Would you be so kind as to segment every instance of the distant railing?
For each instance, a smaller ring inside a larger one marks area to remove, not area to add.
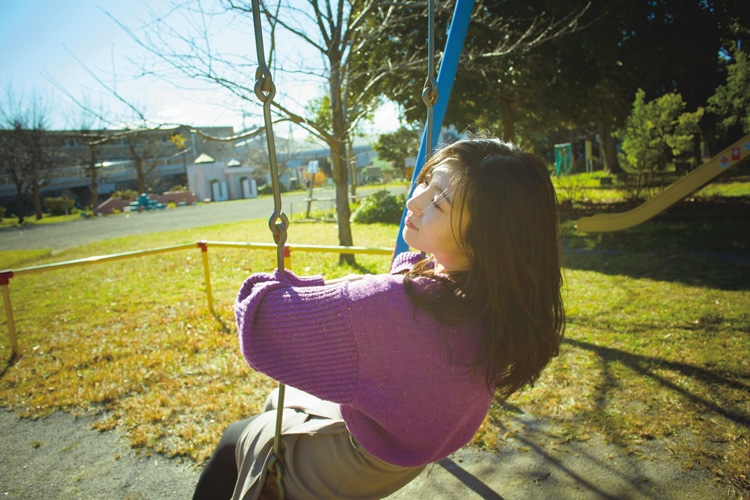
[[[207,300],[209,311],[214,312],[208,252],[209,246],[220,247],[255,249],[264,249],[276,251],[277,247],[274,243],[220,242],[203,240],[199,242],[100,256],[11,270],[0,271],[0,288],[2,292],[10,340],[13,356],[18,356],[19,352],[9,286],[10,280],[15,277],[74,267],[84,266],[178,251],[197,247],[201,249]],[[284,247],[285,268],[291,269],[291,251],[356,254],[393,255],[393,249],[350,246],[336,246],[289,244]]]

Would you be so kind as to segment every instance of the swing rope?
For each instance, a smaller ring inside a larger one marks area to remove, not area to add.
[[[277,268],[280,272],[284,272],[284,250],[289,222],[288,218],[282,211],[281,194],[271,113],[271,105],[276,92],[276,88],[265,60],[265,56],[260,17],[259,0],[252,0],[252,10],[254,31],[258,64],[255,77],[254,93],[263,104],[263,111],[274,202],[274,209],[269,221],[269,226],[277,246]],[[273,449],[268,459],[267,466],[269,473],[275,472],[279,500],[285,500],[285,490],[283,482],[284,470],[284,462],[281,438],[281,430],[283,419],[285,388],[284,383],[279,383],[278,388],[277,411]]]
[[[432,153],[434,114],[434,106],[437,102],[439,97],[438,92],[438,84],[435,73],[434,42],[434,22],[435,0],[428,0],[428,72],[422,94],[422,99],[425,104],[427,114],[426,123],[427,146],[425,149],[425,162],[429,159]]]

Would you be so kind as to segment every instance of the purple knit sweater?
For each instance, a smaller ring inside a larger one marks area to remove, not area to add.
[[[477,354],[480,323],[449,328],[415,306],[404,290],[402,275],[396,273],[411,266],[418,258],[418,254],[402,254],[395,261],[390,274],[367,276],[355,281],[325,285],[321,277],[300,278],[290,272],[252,275],[242,286],[235,307],[242,352],[250,366],[284,383],[338,404],[349,431],[368,452],[391,464],[412,467],[438,461],[469,442],[479,427],[490,407],[492,394],[488,391],[481,366],[473,375],[470,367]]]

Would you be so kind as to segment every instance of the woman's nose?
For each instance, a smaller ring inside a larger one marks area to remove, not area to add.
[[[412,195],[406,202],[406,205],[407,209],[413,213],[416,213],[415,199]]]
[[[425,196],[423,196],[426,190],[421,187],[417,187],[410,198],[406,202],[407,209],[411,211],[414,215],[421,215],[425,208]]]

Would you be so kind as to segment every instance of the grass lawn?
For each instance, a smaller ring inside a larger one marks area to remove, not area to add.
[[[506,404],[494,406],[472,445],[489,449],[503,447],[505,435],[524,431],[508,425],[508,414],[524,411],[554,422],[553,441],[587,440],[595,433],[623,446],[623,453],[637,453],[637,443],[661,439],[686,467],[707,467],[739,497],[750,493],[750,218],[689,217],[663,218],[603,239],[575,233],[573,221],[566,222],[565,282],[564,295],[568,316],[566,338],[559,357],[554,359],[535,387],[513,396]],[[231,307],[239,285],[248,274],[274,268],[274,252],[211,247],[209,254],[216,315],[207,311],[200,251],[196,249],[12,278],[10,288],[22,356],[12,362],[5,315],[0,309],[0,404],[35,419],[56,410],[99,415],[97,429],[119,428],[142,453],[160,452],[205,461],[228,423],[256,413],[275,382],[250,370],[239,353]],[[43,251],[0,252],[0,270],[202,240],[235,241],[272,241],[265,220],[191,230],[112,240],[75,248],[53,256]],[[337,255],[293,253],[291,269],[300,274],[323,274],[330,278],[361,271],[337,266]],[[293,224],[289,230],[289,243],[331,244],[337,240],[334,224]],[[356,245],[391,248],[397,229],[393,225],[353,225]],[[388,256],[358,256],[358,263],[371,273],[387,271]]]
[[[66,215],[52,216],[46,213],[42,219],[38,220],[37,221],[33,215],[24,217],[24,225],[48,224],[68,221],[80,219],[83,216],[79,213]],[[16,217],[12,217],[5,215],[0,221],[0,228],[11,227],[15,227],[19,226],[18,221]]]

